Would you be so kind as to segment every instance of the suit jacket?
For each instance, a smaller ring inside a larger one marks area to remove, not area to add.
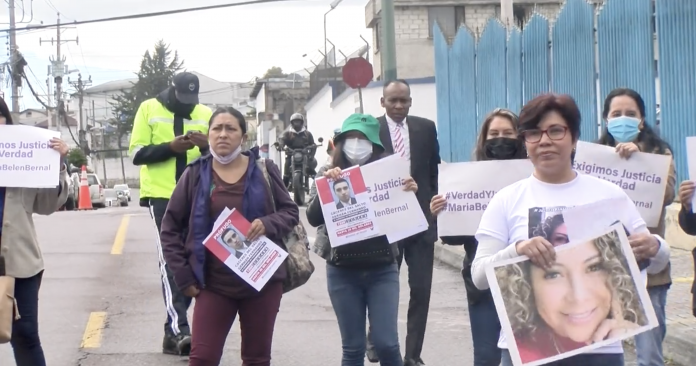
[[[412,116],[407,116],[406,123],[409,131],[411,176],[419,187],[416,195],[420,205],[430,225],[428,231],[417,235],[425,235],[428,240],[433,242],[437,240],[436,222],[430,213],[430,202],[432,198],[438,191],[438,166],[441,161],[439,153],[439,144],[437,138],[437,130],[434,122],[424,118]],[[394,153],[390,132],[385,116],[377,118],[380,124],[380,138],[386,153],[390,155]]]
[[[337,209],[341,209],[345,207],[344,206],[342,202],[340,200],[337,204],[336,202],[336,207]],[[356,198],[352,197],[350,199],[350,204],[352,205],[357,203],[357,202]]]

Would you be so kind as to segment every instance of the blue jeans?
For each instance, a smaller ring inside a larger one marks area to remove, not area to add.
[[[558,361],[545,364],[545,366],[624,366],[624,358],[623,354],[580,354],[569,358]],[[502,361],[501,366],[513,366],[512,360],[508,350],[502,350]]]
[[[658,322],[659,326],[648,331],[635,336],[636,351],[638,366],[664,366],[663,347],[663,342],[666,335],[667,328],[666,323],[666,307],[667,295],[670,285],[660,285],[647,288]]]
[[[471,329],[474,351],[474,362],[473,366],[496,366],[500,365],[501,359],[501,350],[497,345],[499,339],[501,328],[500,323],[493,299],[489,294],[484,294],[479,301],[474,304],[469,303],[468,307]]]
[[[342,268],[327,264],[327,286],[333,308],[336,314],[341,335],[343,353],[341,366],[364,366],[366,346],[366,321],[368,315],[372,331],[370,337],[382,366],[404,366],[400,350],[398,334],[399,276],[397,263],[389,265],[366,269],[360,269]]]
[[[38,295],[42,280],[43,271],[38,274],[29,278],[15,279],[15,298],[17,303],[18,311],[21,317],[13,323],[11,343],[13,350],[15,361],[18,366],[46,366],[46,361],[39,336],[38,315]]]

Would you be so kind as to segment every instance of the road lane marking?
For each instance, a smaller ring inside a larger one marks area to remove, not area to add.
[[[116,234],[112,248],[111,253],[113,255],[122,255],[124,246],[129,223],[131,215],[123,215],[122,219]]]
[[[102,331],[104,328],[107,314],[104,312],[92,312],[89,317],[82,340],[80,349],[91,348],[97,348],[101,347]]]
[[[678,283],[692,283],[694,280],[694,278],[690,277],[682,277],[678,278],[675,278],[671,281]]]

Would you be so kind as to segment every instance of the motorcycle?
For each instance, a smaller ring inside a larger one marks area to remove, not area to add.
[[[300,149],[292,149],[286,146],[284,149],[288,154],[287,156],[292,159],[291,164],[292,173],[290,186],[289,189],[293,194],[295,203],[299,206],[304,205],[306,195],[309,194],[309,179],[314,179],[316,174],[308,174],[309,160],[309,154],[311,149],[322,146],[323,140],[321,136],[318,140],[319,144],[310,145]],[[274,146],[280,151],[279,143],[275,141]]]

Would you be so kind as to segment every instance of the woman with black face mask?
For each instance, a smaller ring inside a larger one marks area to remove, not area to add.
[[[474,350],[474,366],[498,366],[501,361],[501,351],[497,345],[501,329],[500,323],[490,290],[478,290],[472,282],[471,265],[474,259],[478,243],[473,236],[449,236],[441,238],[442,243],[450,245],[463,245],[466,253],[462,268],[462,274],[465,284]],[[523,140],[519,139],[517,129],[518,117],[512,112],[505,109],[497,108],[487,116],[482,125],[473,158],[477,161],[494,160],[525,159],[526,155]],[[446,203],[445,198],[438,194],[430,201],[431,212],[435,215],[443,209]]]

